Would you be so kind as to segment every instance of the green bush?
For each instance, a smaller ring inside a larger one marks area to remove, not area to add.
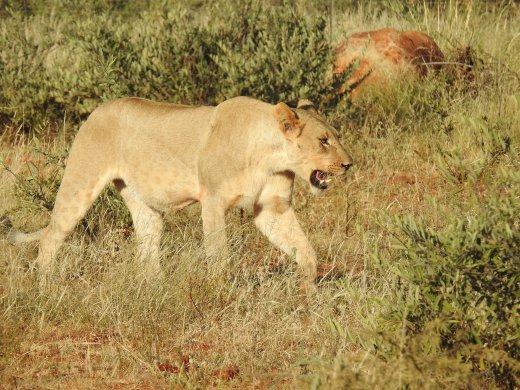
[[[483,371],[506,387],[512,386],[520,373],[520,305],[520,207],[519,196],[520,174],[511,171],[503,173],[503,186],[498,196],[485,199],[475,214],[464,218],[452,217],[446,228],[439,232],[410,217],[396,219],[396,224],[400,231],[396,255],[391,268],[398,277],[396,291],[398,295],[409,298],[393,313],[398,318],[406,317],[410,334],[419,334],[434,325],[440,337],[440,349],[454,355],[459,355],[473,363],[476,371]]]
[[[274,6],[252,1],[224,1],[207,4],[205,10],[211,17],[211,23],[206,24],[200,15],[181,5],[152,7],[131,15],[112,12],[113,7],[80,17],[71,13],[57,15],[52,12],[28,16],[20,11],[12,11],[0,30],[0,125],[11,123],[30,131],[45,118],[55,123],[67,119],[76,124],[104,100],[130,95],[191,104],[215,104],[233,96],[246,95],[274,103],[280,101],[295,101],[302,98],[337,101],[335,87],[340,81],[331,79],[333,53],[326,36],[326,23],[322,17],[308,21],[299,9],[288,5]]]
[[[220,89],[219,100],[239,95],[253,96],[270,102],[285,101],[295,101],[303,97],[320,102],[324,95],[334,94],[334,88],[328,80],[333,59],[332,51],[325,34],[326,24],[324,18],[319,17],[309,25],[303,21],[303,16],[294,7],[265,7],[259,2],[237,2],[237,4],[229,3],[232,7],[224,13],[229,15],[229,21],[226,26],[220,29],[217,40],[218,50],[212,57],[218,67],[220,75]]]

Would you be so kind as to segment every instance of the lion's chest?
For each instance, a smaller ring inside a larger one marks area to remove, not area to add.
[[[241,175],[236,176],[233,180],[228,181],[221,187],[221,192],[224,196],[227,209],[235,208],[254,209],[255,205],[257,204],[264,194],[269,193],[275,195],[279,195],[286,196],[288,191],[291,187],[284,182],[281,186],[278,175],[274,175],[267,172],[260,172],[252,170],[247,170]]]

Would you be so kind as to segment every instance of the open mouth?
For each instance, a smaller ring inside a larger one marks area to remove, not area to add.
[[[331,175],[329,173],[318,170],[314,170],[311,174],[310,179],[311,184],[315,187],[324,190],[328,188],[328,185],[331,179]]]

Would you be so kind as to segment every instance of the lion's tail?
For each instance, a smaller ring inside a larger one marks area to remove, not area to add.
[[[45,229],[41,229],[35,232],[31,233],[25,233],[14,230],[12,223],[8,217],[4,216],[0,216],[0,231],[2,234],[7,236],[7,240],[15,244],[29,242],[34,241],[40,239]]]

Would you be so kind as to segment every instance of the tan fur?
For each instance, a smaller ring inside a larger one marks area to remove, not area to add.
[[[121,194],[132,215],[139,246],[139,254],[149,274],[160,273],[159,246],[163,224],[160,212],[170,208],[181,208],[196,202],[201,202],[206,254],[226,256],[225,213],[231,207],[254,208],[256,225],[272,243],[294,257],[303,270],[307,286],[314,280],[316,273],[316,256],[297,220],[291,205],[293,182],[295,174],[308,181],[312,171],[317,169],[334,174],[342,174],[352,162],[338,140],[334,129],[327,125],[313,110],[291,109],[282,102],[275,106],[245,97],[238,97],[224,102],[215,107],[196,107],[154,102],[136,98],[119,99],[105,104],[94,111],[80,129],[73,144],[49,225],[39,232],[28,235],[14,232],[11,236],[16,242],[40,238],[40,245],[37,263],[42,270],[48,270],[65,238],[87,211],[107,183],[113,182]],[[325,146],[319,140],[326,136],[330,143]],[[322,191],[312,186],[313,192]]]
[[[357,61],[355,70],[346,83],[346,87],[352,88],[351,96],[354,101],[362,95],[364,91],[373,88],[379,88],[398,76],[413,76],[417,75],[424,76],[431,69],[438,70],[444,60],[444,55],[433,39],[425,33],[418,31],[399,31],[391,28],[352,34],[347,40],[339,44],[336,48],[335,73],[342,73],[352,64]]]

